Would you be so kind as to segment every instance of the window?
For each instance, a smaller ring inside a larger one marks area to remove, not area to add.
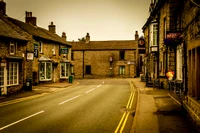
[[[10,42],[10,54],[13,55],[14,55],[16,51],[16,47],[14,42]]]
[[[178,80],[182,80],[182,48],[178,48],[177,51],[177,78]]]
[[[158,32],[157,34],[158,30],[158,24],[156,23],[152,23],[150,26],[150,37],[149,35],[150,39],[150,46],[157,46],[157,38]]]
[[[86,65],[86,74],[91,74],[91,66],[90,65]]]
[[[0,66],[0,90],[2,86],[3,88],[4,84],[4,67],[2,66]]]
[[[51,72],[52,69],[52,62],[41,62],[39,65],[39,77],[40,81],[48,80],[52,80],[51,79],[52,70]]]
[[[39,45],[39,52],[42,53],[43,53],[43,44],[40,40]]]
[[[10,62],[9,65],[7,73],[7,84],[10,85],[18,85],[18,84],[19,80],[18,82],[19,78],[18,80],[19,74],[19,63],[15,62]]]
[[[65,78],[69,76],[69,64],[67,63],[60,63],[60,78]]]
[[[124,60],[125,58],[125,51],[120,51],[120,60]]]
[[[56,45],[54,43],[52,51],[53,55],[56,55]]]
[[[72,50],[71,55],[71,60],[74,60],[74,52]]]
[[[167,27],[166,20],[166,16],[163,21],[164,21],[163,30],[163,37],[165,40],[166,37],[166,33],[167,29],[166,25]]]
[[[125,73],[125,66],[119,66],[119,73],[120,75],[124,75]]]

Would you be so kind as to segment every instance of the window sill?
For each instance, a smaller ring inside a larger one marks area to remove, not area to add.
[[[18,86],[20,84],[14,84],[10,85],[7,85],[7,87],[12,86]]]
[[[43,80],[40,79],[39,81],[51,81],[53,79],[41,79]]]

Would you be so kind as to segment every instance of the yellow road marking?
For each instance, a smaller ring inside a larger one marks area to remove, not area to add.
[[[123,130],[127,121],[128,117],[130,113],[131,112],[124,112],[124,113],[115,131],[115,133],[117,133],[121,125],[120,133],[122,133]],[[127,109],[131,109],[133,101],[135,94],[135,92],[132,92],[130,96],[126,107]],[[122,123],[123,121],[123,125]]]

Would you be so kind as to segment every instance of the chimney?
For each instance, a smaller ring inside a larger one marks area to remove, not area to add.
[[[135,34],[135,40],[138,40],[139,38],[138,31],[136,31]]]
[[[89,43],[90,41],[90,36],[88,32],[86,35],[86,43]]]
[[[52,33],[56,33],[56,27],[53,23],[52,21],[49,26],[49,31]]]
[[[2,0],[0,0],[0,15],[6,15],[6,3]]]
[[[64,32],[62,32],[62,38],[66,40],[67,41],[66,33]]]
[[[33,25],[36,26],[36,17],[32,17],[32,12],[27,12],[26,10],[26,15],[25,22]]]

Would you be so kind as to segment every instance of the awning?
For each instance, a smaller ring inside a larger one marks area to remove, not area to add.
[[[40,57],[39,60],[40,61],[44,61],[49,62],[47,61],[52,61],[50,58],[45,55],[44,55]]]
[[[62,58],[60,62],[69,63],[70,63],[70,61],[64,58],[63,59]]]

